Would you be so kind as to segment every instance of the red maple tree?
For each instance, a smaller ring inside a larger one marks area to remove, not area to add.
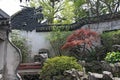
[[[68,37],[65,44],[63,45],[61,49],[66,49],[74,47],[78,45],[84,45],[84,49],[85,47],[89,47],[93,45],[93,42],[97,41],[99,36],[95,31],[91,31],[90,29],[80,29],[78,30],[74,31],[76,32],[72,32],[74,33],[69,36]]]

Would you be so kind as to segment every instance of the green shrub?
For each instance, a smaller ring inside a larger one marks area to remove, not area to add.
[[[26,44],[27,41],[24,37],[20,36],[19,31],[14,31],[11,33],[11,37],[10,35],[12,43],[21,50],[22,59],[22,63],[26,62],[27,61],[28,51],[29,53],[29,48]]]
[[[53,78],[53,77],[57,76],[57,78],[60,78],[58,79],[56,80],[63,80],[61,78],[63,78],[63,72],[66,70],[71,70],[73,68],[80,71],[82,70],[82,66],[76,62],[78,61],[73,57],[61,56],[59,57],[49,58],[44,64],[43,68],[42,66],[42,71],[40,73],[41,76],[39,77],[43,80],[52,80]]]
[[[52,27],[52,32],[49,34],[48,39],[49,40],[54,51],[56,56],[67,55],[67,50],[61,50],[61,48],[65,42],[68,35],[71,34],[71,31],[64,31],[59,29],[61,28],[56,27]]]
[[[105,56],[105,60],[111,63],[114,63],[120,61],[120,52],[108,52],[106,58]]]
[[[106,53],[111,51],[112,50],[112,46],[116,44],[119,45],[120,45],[120,40],[119,42],[120,38],[120,30],[118,30],[116,31],[106,32],[101,35],[102,42],[103,46],[105,49]]]

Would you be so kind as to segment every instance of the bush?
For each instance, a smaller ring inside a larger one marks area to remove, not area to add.
[[[52,77],[58,76],[56,77],[60,79],[56,79],[59,80],[63,80],[61,78],[64,78],[63,74],[65,70],[71,70],[73,68],[80,71],[82,70],[82,66],[77,63],[75,58],[71,57],[64,56],[60,56],[60,57],[49,58],[44,64],[44,65],[41,72],[40,73],[40,78],[43,80],[51,80],[54,78]]]
[[[112,46],[118,44],[116,45],[120,45],[120,40],[119,42],[120,38],[120,30],[116,31],[106,32],[101,35],[101,37],[103,46],[105,49],[106,53],[111,51],[112,50]]]
[[[120,52],[108,52],[106,58],[105,56],[105,60],[111,63],[114,63],[120,61]]]
[[[61,50],[62,45],[65,43],[66,37],[70,34],[72,33],[69,31],[64,31],[57,27],[52,26],[54,27],[52,27],[52,31],[49,35],[48,38],[51,44],[51,45],[54,50],[56,56],[66,55],[67,53],[67,51],[65,50]]]
[[[67,37],[66,42],[62,47],[61,49],[69,49],[70,51],[70,55],[76,57],[78,59],[82,60],[89,61],[89,59],[93,60],[94,58],[95,60],[94,54],[95,56],[95,50],[94,49],[97,45],[96,44],[98,40],[99,42],[99,34],[96,32],[89,29],[79,29],[77,30],[72,33],[72,34]],[[93,59],[91,59],[92,57]]]
[[[22,59],[22,63],[27,61],[28,51],[29,53],[29,48],[26,44],[27,41],[24,37],[20,36],[19,31],[14,31],[11,33],[11,37],[10,35],[12,43],[21,50]]]

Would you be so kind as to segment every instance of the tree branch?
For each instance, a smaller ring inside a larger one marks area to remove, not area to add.
[[[115,9],[114,13],[116,13],[120,5],[120,0],[114,5],[117,5]]]

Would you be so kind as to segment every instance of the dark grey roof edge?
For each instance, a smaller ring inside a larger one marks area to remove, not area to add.
[[[76,22],[71,24],[53,24],[55,25],[51,24],[53,25],[48,25],[40,24],[39,26],[35,26],[36,31],[39,32],[47,32],[52,31],[52,26],[55,26],[61,28],[61,30],[66,31],[66,30],[70,30],[70,31],[78,29],[85,25],[90,24],[99,23],[103,22],[107,22],[115,20],[119,20],[120,18],[120,12],[116,12],[118,13],[110,14],[106,14],[98,16],[90,17],[85,17],[80,19]],[[16,16],[16,15],[20,15],[18,13],[22,11],[21,9],[20,11],[19,11],[10,17],[12,18]],[[21,27],[15,27],[15,29],[17,29],[21,30],[23,28]]]
[[[57,25],[59,24],[49,25],[41,25],[36,27],[36,31],[39,32],[47,32],[52,31],[52,26],[56,26],[61,28],[61,30],[66,31],[64,30],[69,30],[70,31],[78,29],[85,25],[90,24],[98,23],[105,22],[109,22],[115,20],[120,20],[120,12],[118,12],[114,14],[106,14],[98,16],[91,17],[87,17],[79,19],[80,20],[76,22],[71,24],[67,24],[63,25],[65,24],[59,25],[61,24]]]
[[[0,17],[1,15],[0,20],[0,29],[2,25],[2,27],[10,24],[9,23],[10,16],[5,12],[1,9],[0,10]]]
[[[22,11],[22,9],[18,11],[9,17],[12,17],[10,19],[14,18],[16,15]],[[23,9],[24,9],[24,8],[23,7]]]
[[[24,9],[28,8],[32,8],[33,7],[28,7],[24,6],[26,7],[20,8],[22,9],[18,11],[9,17],[11,17],[12,20],[17,14],[18,14],[24,10]]]
[[[1,9],[0,10],[0,15],[4,18],[9,19],[10,17],[8,14]]]

